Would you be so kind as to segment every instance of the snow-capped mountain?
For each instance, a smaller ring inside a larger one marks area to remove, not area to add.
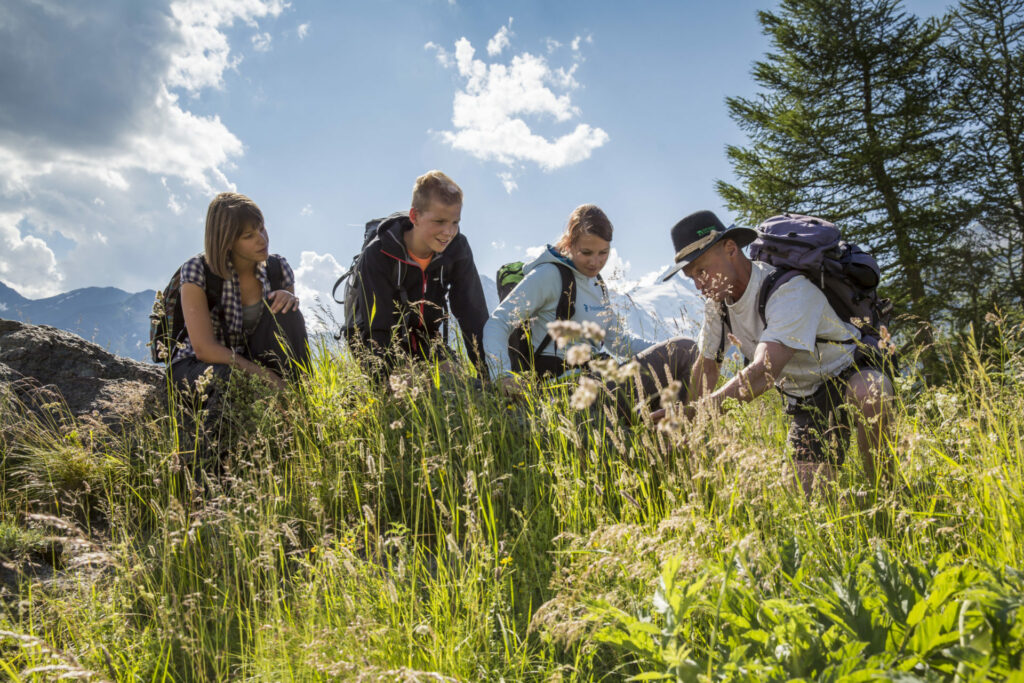
[[[703,315],[704,305],[703,301],[689,282],[679,275],[666,282],[660,282],[657,273],[651,273],[638,280],[615,278],[606,280],[612,304],[627,329],[637,335],[657,342],[679,335],[685,335],[695,338]],[[498,305],[497,288],[494,280],[486,275],[480,275],[489,311]]]

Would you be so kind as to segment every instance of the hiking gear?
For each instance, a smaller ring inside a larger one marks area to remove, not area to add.
[[[397,212],[384,218],[368,221],[364,233],[364,247],[355,256],[349,269],[336,283],[331,296],[344,305],[345,320],[337,337],[344,336],[351,346],[366,346],[372,354],[384,360],[383,370],[387,371],[397,359],[395,352],[400,350],[417,357],[428,358],[437,341],[448,342],[449,308],[459,323],[469,359],[476,362],[484,322],[487,318],[487,307],[469,243],[460,231],[444,250],[435,254],[425,269],[410,258],[404,242],[405,232],[413,227],[407,212]],[[342,301],[337,299],[337,287],[346,282]]]
[[[731,239],[741,248],[753,242],[758,235],[753,229],[734,225],[726,228],[720,219],[711,211],[703,210],[689,215],[679,221],[670,231],[675,251],[674,264],[661,277],[662,281],[668,280],[680,270],[691,263],[721,240],[727,238]]]
[[[360,262],[367,246],[375,239],[382,224],[389,224],[394,221],[409,220],[409,212],[396,212],[386,217],[372,219],[365,224],[364,231],[364,237],[360,251],[355,254],[349,268],[337,279],[332,289],[332,297],[335,302],[343,305],[344,323],[336,338],[340,339],[342,335],[349,339],[356,327],[365,317],[359,303],[357,292],[358,287],[354,286]],[[337,299],[336,293],[339,286],[345,281],[349,283],[345,286],[343,300]],[[393,266],[393,275],[397,281],[398,265],[397,261]],[[403,291],[403,307],[409,302]]]
[[[491,377],[498,377],[518,369],[510,357],[509,338],[516,329],[525,326],[533,345],[537,346],[548,332],[548,325],[561,319],[557,310],[561,293],[569,289],[563,286],[562,272],[550,265],[562,265],[569,268],[575,281],[574,311],[571,320],[580,324],[593,323],[608,332],[604,342],[589,340],[593,356],[602,351],[607,351],[621,358],[631,357],[652,345],[651,341],[631,335],[623,329],[610,303],[607,289],[601,277],[589,277],[578,270],[570,259],[549,245],[543,252],[523,266],[524,278],[493,311],[484,329],[484,349]],[[540,374],[539,365],[551,357],[560,367],[566,350],[549,343],[541,356],[533,352],[536,363],[533,373]]]
[[[762,283],[758,299],[758,309],[762,322],[767,324],[765,313],[768,299],[780,286],[798,275],[803,275],[823,291],[829,304],[842,321],[851,323],[860,330],[861,342],[878,349],[881,329],[890,323],[893,307],[890,299],[878,297],[877,289],[882,275],[876,259],[857,245],[845,242],[838,227],[824,219],[796,214],[784,214],[767,219],[758,227],[757,238],[750,246],[750,258],[775,266],[775,271]],[[729,329],[727,310],[723,303],[723,324]],[[725,346],[724,333],[718,356],[720,362]]]
[[[520,261],[508,263],[500,267],[496,274],[496,282],[499,301],[503,301],[514,288],[524,279],[525,275],[523,271],[524,263]]]
[[[530,338],[526,322],[515,326],[508,339],[508,349],[512,370],[518,372],[534,370],[541,374],[561,375],[564,370],[564,361],[559,358],[550,357],[541,362],[543,366],[538,365],[538,360],[552,340],[550,334],[546,334],[535,348]],[[575,313],[576,284],[574,273],[569,266],[559,263],[550,263],[558,269],[561,279],[560,293],[556,309],[556,320],[570,320]],[[511,292],[515,285],[507,287],[508,281],[518,276],[517,285],[523,278],[521,261],[503,265],[497,272],[497,287],[500,301]]]
[[[175,348],[187,336],[180,296],[182,266],[177,269],[164,289],[157,297],[150,315],[150,347],[152,360],[157,363],[169,362],[173,359]],[[226,335],[227,325],[224,308],[221,303],[224,280],[211,270],[205,258],[199,256],[204,271],[205,291],[208,306],[211,316],[216,315],[222,329]],[[285,279],[281,259],[276,255],[270,255],[266,262],[266,269],[271,291],[283,288]],[[237,317],[243,316],[240,309]]]

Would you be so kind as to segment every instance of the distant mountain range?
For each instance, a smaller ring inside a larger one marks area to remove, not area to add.
[[[132,294],[113,287],[92,287],[77,289],[51,297],[33,300],[25,298],[13,289],[0,282],[0,317],[35,324],[44,324],[75,333],[115,354],[139,360],[148,360],[149,316],[155,296],[153,289]]]
[[[0,281],[0,317],[35,324],[44,324],[75,333],[115,354],[143,361],[148,360],[149,316],[155,296],[154,290],[131,293],[112,287],[87,287],[43,299],[29,300]],[[703,309],[703,303],[686,281],[679,276],[666,283],[657,282],[652,275],[640,281],[609,281],[611,301],[628,327],[637,335],[653,340],[662,340],[682,333],[694,337]],[[481,278],[489,310],[497,306],[497,295],[494,280],[484,274]],[[315,319],[306,312],[307,322]],[[335,312],[340,320],[340,305]]]

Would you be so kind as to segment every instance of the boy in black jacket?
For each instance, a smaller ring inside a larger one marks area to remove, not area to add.
[[[445,338],[448,303],[459,324],[470,360],[476,363],[488,312],[480,280],[468,241],[459,229],[463,191],[441,171],[433,170],[416,179],[409,213],[392,214],[380,224],[376,236],[366,246],[359,261],[354,282],[356,297],[349,341],[362,346],[382,362],[386,374],[393,367],[401,352],[416,358],[430,359],[438,348],[448,351]]]

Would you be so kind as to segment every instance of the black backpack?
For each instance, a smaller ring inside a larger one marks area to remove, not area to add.
[[[771,295],[784,283],[799,275],[803,275],[822,290],[829,304],[842,321],[853,323],[860,331],[862,344],[878,349],[881,329],[889,325],[893,308],[891,301],[878,295],[876,290],[882,276],[877,261],[872,255],[854,244],[844,241],[838,227],[825,219],[795,214],[783,214],[764,221],[757,229],[758,237],[750,246],[750,258],[774,266],[775,270],[763,281],[758,294],[758,310],[762,323],[766,325],[766,306]],[[723,334],[718,353],[718,362],[722,359],[725,347],[726,331],[730,329],[727,308],[722,304]],[[818,339],[819,344],[830,341]]]
[[[157,363],[171,362],[175,346],[185,337],[186,330],[180,296],[180,267],[175,272],[162,292],[157,294],[150,316],[150,346],[152,360]],[[219,317],[222,330],[226,328],[223,311],[220,302],[224,279],[212,272],[204,257],[202,260],[205,274],[205,292],[209,311]],[[267,274],[272,291],[283,288],[283,270],[280,260],[272,254],[267,260]]]
[[[529,338],[529,321],[525,321],[513,329],[509,336],[508,347],[512,371],[519,372],[532,370],[540,374],[561,375],[565,370],[564,361],[555,357],[543,355],[543,351],[549,346],[552,340],[550,334],[546,334],[535,349]],[[569,266],[559,263],[550,263],[558,268],[561,278],[561,293],[556,308],[556,320],[571,320],[575,313],[576,284],[574,273]],[[512,262],[502,266],[497,270],[496,279],[499,301],[503,301],[523,278],[523,262]],[[607,292],[603,280],[598,276],[602,289]]]

